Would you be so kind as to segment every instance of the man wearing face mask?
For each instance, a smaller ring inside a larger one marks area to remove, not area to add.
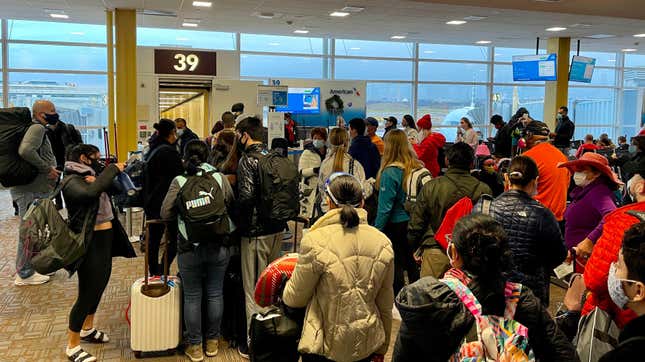
[[[48,121],[53,119],[56,112],[54,105],[50,101],[40,100],[34,103],[32,110],[33,123],[26,131],[20,144],[18,151],[19,156],[36,168],[39,172],[35,179],[29,184],[11,187],[12,200],[18,205],[19,216],[24,216],[30,204],[36,199],[48,197],[61,173],[56,168],[56,159],[49,140],[46,136]],[[17,273],[14,284],[19,286],[43,284],[49,281],[49,277],[35,272],[30,262],[31,258],[30,253],[26,250],[25,241],[21,235],[19,235],[16,257],[16,267]]]
[[[620,208],[605,216],[602,234],[595,245],[586,266],[583,274],[586,287],[590,293],[582,310],[582,316],[591,313],[596,306],[609,313],[613,318],[618,327],[622,329],[625,325],[636,317],[635,311],[622,309],[622,306],[617,306],[610,296],[607,283],[611,265],[618,260],[622,240],[626,230],[641,220],[631,214],[635,211],[645,211],[645,163],[645,159],[637,162],[628,163],[624,166],[634,176],[628,181],[627,188],[635,203]]]
[[[550,135],[553,139],[553,143],[555,147],[559,149],[567,156],[570,148],[571,139],[573,138],[575,130],[575,126],[568,116],[568,109],[565,105],[559,108],[557,115],[557,122],[555,131]]]
[[[176,118],[175,122],[177,130],[177,143],[180,152],[180,156],[183,158],[185,146],[192,140],[199,139],[198,135],[193,132],[192,130],[187,127],[186,120],[182,118]]]
[[[301,187],[305,190],[303,198],[301,200],[301,216],[309,219],[312,225],[313,221],[322,215],[322,211],[319,206],[320,203],[316,202],[318,195],[318,178],[321,164],[326,155],[327,129],[320,127],[312,128],[311,135],[312,142],[305,144],[303,152],[299,160],[298,168],[302,181]]]
[[[642,354],[645,349],[645,223],[641,222],[631,227],[625,234],[618,260],[610,270],[608,281],[608,288],[611,299],[617,306],[631,309],[638,317],[626,324],[618,339],[619,345],[612,351],[606,354],[601,358],[599,362],[627,361]]]

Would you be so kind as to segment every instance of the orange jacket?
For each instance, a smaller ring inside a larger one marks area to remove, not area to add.
[[[562,152],[549,143],[544,142],[523,153],[523,155],[532,158],[537,164],[539,172],[538,187],[538,193],[535,197],[535,199],[551,210],[558,221],[562,221],[566,210],[567,194],[571,175],[566,168],[557,168],[559,162],[567,162],[567,159]]]

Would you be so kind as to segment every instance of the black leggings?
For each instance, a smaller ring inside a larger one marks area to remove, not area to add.
[[[420,272],[419,267],[414,260],[413,255],[413,251],[408,242],[407,237],[407,232],[408,222],[402,222],[400,223],[388,223],[383,230],[387,237],[391,240],[394,252],[395,262],[394,287],[394,295],[396,296],[405,284],[404,271],[407,271],[409,283],[412,283],[419,279]]]
[[[163,224],[149,224],[149,240],[147,254],[148,252],[148,258],[149,274],[158,276],[164,273],[163,266],[163,258],[159,264],[159,251],[161,242],[166,226]],[[168,226],[168,234],[169,238],[166,241],[166,253],[168,253],[168,265],[171,265],[176,255],[177,249],[177,243],[175,237],[177,233],[176,227],[173,227],[170,223]]]
[[[112,247],[114,234],[112,229],[107,230],[94,231],[92,239],[82,262],[77,270],[78,280],[78,296],[76,301],[71,310],[69,318],[69,329],[73,332],[80,332],[86,317],[95,313],[97,309],[104,291],[110,278],[112,267]]]

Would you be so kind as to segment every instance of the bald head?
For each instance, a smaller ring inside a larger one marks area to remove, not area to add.
[[[44,125],[48,123],[45,119],[47,114],[56,114],[56,110],[55,106],[51,101],[47,100],[37,100],[32,107],[32,117]]]

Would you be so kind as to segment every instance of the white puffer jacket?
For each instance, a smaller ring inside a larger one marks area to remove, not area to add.
[[[288,306],[296,308],[307,307],[302,335],[299,345],[299,352],[320,355],[332,360],[341,362],[365,359],[374,353],[386,354],[389,344],[392,322],[394,255],[390,240],[382,233],[367,223],[367,211],[357,208],[360,219],[359,227],[349,229],[344,228],[340,219],[340,209],[333,209],[320,218],[303,238],[297,265],[283,292],[283,300]]]

